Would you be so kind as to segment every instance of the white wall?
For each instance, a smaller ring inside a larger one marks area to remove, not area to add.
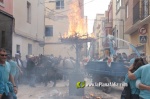
[[[64,0],[65,4],[63,5],[65,5],[64,9],[58,10],[55,9],[55,3],[49,3],[44,6],[49,7],[47,8],[51,9],[51,11],[47,9],[46,14],[47,15],[49,11],[51,13],[49,18],[45,18],[45,25],[53,25],[53,36],[51,37],[45,37],[45,42],[49,43],[53,43],[54,44],[49,44],[45,45],[44,50],[44,54],[48,55],[53,54],[55,55],[53,56],[57,56],[61,55],[63,57],[74,57],[74,58],[76,57],[75,48],[72,49],[72,45],[70,44],[57,44],[62,42],[60,41],[59,37],[60,39],[60,34],[62,35],[66,32],[68,32],[68,28],[69,24],[67,15],[69,10],[68,11],[69,7],[69,2],[71,1],[67,0]],[[54,13],[58,13],[60,14],[55,14],[53,15],[52,11],[53,9]],[[81,0],[80,1],[81,3]]]
[[[38,43],[39,42],[35,42],[36,40],[38,41],[42,41],[44,36],[45,27],[44,26],[44,6],[38,2],[40,1],[38,0],[18,0],[14,0],[13,5],[13,15],[15,19],[15,26],[13,38],[13,56],[16,52],[16,44],[20,45],[22,47],[20,48],[22,56],[24,59],[26,54],[27,56],[28,52],[28,43],[32,44],[32,52],[34,55],[38,55],[40,52],[42,55],[43,51],[43,48],[40,47]],[[31,23],[28,23],[27,20],[27,1],[31,4]],[[39,0],[41,1],[43,1],[44,0]]]

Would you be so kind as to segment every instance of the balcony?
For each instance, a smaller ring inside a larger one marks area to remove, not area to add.
[[[138,21],[140,20],[140,2],[138,2],[133,8],[133,24],[134,24]]]
[[[133,23],[134,25],[137,21],[142,20],[149,16],[149,0],[142,0],[141,3],[140,2],[137,3],[133,8]],[[140,3],[141,5],[141,9],[140,7]]]
[[[149,16],[149,0],[142,0],[141,5],[142,3],[141,14],[141,19],[143,19]]]

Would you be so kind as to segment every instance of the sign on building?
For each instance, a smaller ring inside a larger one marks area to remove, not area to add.
[[[140,34],[139,39],[140,43],[146,43],[147,41],[147,36],[141,35]]]
[[[143,25],[140,29],[139,27],[139,31],[140,35],[145,35],[147,33],[147,29],[145,24],[144,27]]]

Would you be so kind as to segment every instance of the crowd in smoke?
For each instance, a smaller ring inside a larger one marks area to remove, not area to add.
[[[137,57],[136,53],[132,53],[128,55],[125,53],[116,53],[118,54],[114,55],[111,57],[113,62],[130,62],[130,60],[134,58],[139,57],[138,55]],[[92,58],[90,59],[92,60],[95,61],[93,60],[107,61],[110,57],[109,53],[108,56],[106,53],[105,55],[100,57],[97,55],[96,55]],[[143,58],[146,63],[150,60],[150,57],[142,55],[140,57],[141,57]]]
[[[69,58],[65,57],[65,58],[60,57],[62,56],[56,57],[52,54],[48,56],[42,55],[36,56],[30,55],[26,55],[26,60],[24,61],[22,61],[21,56],[21,54],[17,53],[13,59],[13,60],[17,62],[18,66],[17,71],[18,71],[15,76],[16,79],[15,80],[17,84],[27,84],[31,86],[32,87],[36,87],[34,86],[38,83],[44,83],[42,84],[46,85],[51,81],[55,82],[54,83],[53,87],[54,86],[56,85],[56,81],[58,80],[62,80],[62,79],[66,80],[69,72],[72,71],[75,66],[75,59],[71,57]]]

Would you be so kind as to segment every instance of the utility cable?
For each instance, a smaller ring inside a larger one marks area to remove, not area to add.
[[[70,11],[68,10],[72,10],[73,9],[69,9],[59,12],[55,13],[55,15],[65,12]],[[79,6],[77,7],[82,7],[87,4],[94,1],[95,0],[92,0]],[[74,11],[74,13],[75,13],[75,12]]]
[[[60,14],[64,12],[66,12],[70,10],[71,10],[73,9],[69,9],[59,12],[57,12],[53,10],[49,9],[51,8],[45,7],[45,5],[44,4],[40,2],[40,4],[41,4],[47,9],[51,11],[56,12],[56,13],[53,14],[56,15]],[[95,1],[93,0],[90,1],[79,6],[80,7],[81,7],[89,3]]]

